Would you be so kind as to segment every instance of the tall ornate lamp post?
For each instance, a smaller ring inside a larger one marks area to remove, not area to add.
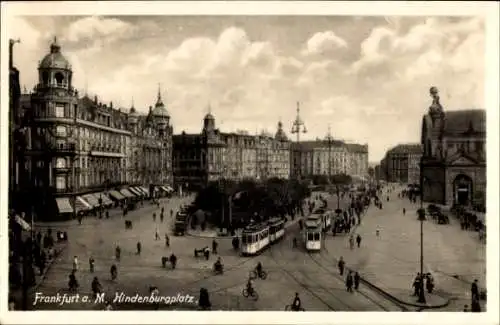
[[[304,123],[300,117],[300,104],[301,103],[297,102],[296,114],[297,114],[295,119],[292,124],[291,132],[292,134],[296,134],[297,143],[301,142],[300,141],[300,134],[301,132],[305,134],[307,131],[306,127]],[[301,157],[299,153],[299,177],[300,177],[302,169],[301,168]]]
[[[423,279],[424,269],[423,265],[424,261],[423,252],[423,223],[426,219],[425,212],[423,205],[423,184],[425,180],[422,171],[423,160],[421,157],[420,164],[420,207],[417,212],[418,214],[418,219],[420,222],[420,273],[422,277],[420,280],[419,296],[417,301],[420,303],[426,303],[425,293],[424,288],[424,283]]]

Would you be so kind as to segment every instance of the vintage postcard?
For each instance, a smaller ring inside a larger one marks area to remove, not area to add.
[[[498,232],[498,87],[498,3],[472,2],[453,3],[219,2],[104,2],[2,3],[2,61],[1,234],[1,323],[152,323],[425,324],[493,324],[498,321]]]

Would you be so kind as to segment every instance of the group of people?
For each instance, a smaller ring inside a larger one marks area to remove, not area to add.
[[[432,294],[433,291],[435,286],[434,282],[434,278],[433,278],[431,273],[428,273],[422,274],[419,272],[415,278],[412,285],[414,290],[413,295],[416,296],[420,296],[420,291],[426,289],[429,294]]]
[[[358,290],[361,278],[360,277],[359,272],[355,271],[349,270],[346,276],[345,283],[347,292],[353,292],[353,288],[354,286],[354,290]],[[343,256],[341,256],[339,260],[337,265],[338,267],[340,276],[344,276],[345,266],[345,262],[343,258]]]

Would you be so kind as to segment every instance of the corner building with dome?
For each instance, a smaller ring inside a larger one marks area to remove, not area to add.
[[[26,133],[27,144],[25,168],[29,175],[29,187],[24,190],[38,220],[59,219],[68,219],[73,215],[98,210],[106,206],[126,204],[140,197],[156,195],[170,191],[173,184],[172,161],[172,127],[169,114],[161,96],[159,88],[155,105],[150,107],[147,115],[139,114],[133,105],[129,108],[115,107],[112,102],[105,104],[95,95],[92,99],[86,94],[81,97],[72,82],[73,73],[71,65],[61,52],[61,47],[55,38],[50,47],[50,52],[40,62],[38,83],[31,93],[23,94],[21,98],[21,107],[28,125]]]

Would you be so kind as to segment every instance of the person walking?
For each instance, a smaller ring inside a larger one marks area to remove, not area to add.
[[[356,270],[354,277],[354,289],[357,290],[358,290],[360,282],[360,276],[358,272]]]
[[[93,257],[91,255],[89,258],[89,264],[90,272],[93,273],[94,273],[94,265],[95,261]]]
[[[360,242],[361,244],[362,239],[360,235],[361,234],[357,234],[356,241],[358,249],[360,246]]]
[[[156,213],[153,213],[153,222],[157,221],[156,220]]]
[[[346,278],[346,288],[348,292],[353,292],[353,288],[352,290],[353,284],[353,278],[352,273],[350,270]]]
[[[159,230],[157,226],[155,229],[155,240],[160,240]]]
[[[479,280],[475,279],[471,286],[471,297],[472,301],[476,299],[477,301],[479,298],[479,294],[478,281]]]
[[[351,250],[355,249],[354,248],[354,238],[352,234],[349,239],[349,245]]]
[[[215,238],[212,242],[212,252],[213,254],[217,254],[217,250],[218,244],[215,240]]]
[[[170,246],[169,237],[167,233],[165,235],[165,243],[166,247],[169,247]]]
[[[138,241],[136,245],[137,251],[136,255],[137,254],[138,255],[142,254],[141,253],[142,246],[140,240],[139,243]]]
[[[345,264],[345,262],[342,256],[341,256],[338,262],[339,275],[340,274],[342,276],[344,272]]]
[[[78,270],[78,259],[76,255],[75,255],[73,259],[73,272],[79,271]]]
[[[403,207],[403,215],[405,215],[406,211],[405,207],[404,209]]]

